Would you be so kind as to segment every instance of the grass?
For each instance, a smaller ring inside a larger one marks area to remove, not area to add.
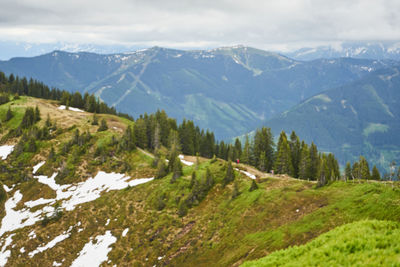
[[[320,236],[314,240],[304,245],[291,247],[287,249],[274,252],[264,258],[254,261],[247,262],[241,266],[245,267],[270,266],[398,266],[400,262],[400,244],[394,240],[400,240],[400,223],[391,221],[367,220],[363,220],[338,227]]]
[[[188,266],[236,266],[246,261],[261,258],[276,251],[296,245],[302,245],[339,226],[362,220],[385,220],[400,221],[400,191],[397,183],[393,188],[382,183],[352,183],[336,182],[321,188],[316,188],[314,183],[286,178],[261,178],[257,190],[249,192],[251,180],[235,171],[240,194],[237,198],[232,199],[233,183],[223,187],[221,183],[226,171],[224,162],[218,160],[214,162],[202,159],[200,166],[183,166],[183,175],[174,184],[170,183],[171,175],[136,187],[104,193],[95,201],[82,204],[73,211],[65,212],[61,219],[44,227],[39,223],[16,231],[8,264],[12,266],[50,266],[55,261],[70,265],[82,248],[91,238],[110,230],[117,240],[108,256],[112,264],[131,266],[153,265]],[[99,170],[119,172],[124,171],[133,178],[153,177],[156,171],[152,166],[152,158],[139,151],[117,153],[102,162],[94,157],[95,147],[99,145],[109,148],[111,135],[120,136],[128,123],[113,116],[104,115],[109,126],[109,131],[97,133],[97,126],[90,125],[91,114],[57,110],[57,104],[47,101],[31,99],[25,103],[39,106],[44,121],[48,110],[54,119],[67,121],[58,125],[63,131],[53,139],[38,142],[38,152],[27,155],[21,154],[21,162],[26,163],[26,173],[31,172],[31,166],[47,158],[51,143],[58,153],[63,143],[71,139],[76,128],[83,132],[88,129],[93,137],[84,153],[72,158],[77,147],[73,147],[68,155],[58,155],[54,163],[47,163],[38,171],[50,176],[63,160],[74,166],[75,176],[67,179],[68,183],[79,182],[94,174]],[[184,217],[178,217],[179,202],[190,194],[189,186],[192,172],[196,169],[197,179],[202,179],[208,167],[217,182],[203,200],[192,207]],[[21,180],[17,187],[24,196],[23,201],[54,197],[54,191],[33,179]],[[73,225],[71,237],[32,258],[19,252],[22,247],[29,252],[48,242],[66,230]],[[0,173],[1,181],[10,186],[13,182],[8,174]],[[163,210],[157,210],[155,203],[161,197],[165,203]],[[34,239],[26,238],[33,229],[38,237]],[[127,236],[122,238],[121,233],[126,228],[130,228]],[[0,163],[11,165],[10,158]]]

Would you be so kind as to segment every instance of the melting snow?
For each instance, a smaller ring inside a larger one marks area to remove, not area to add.
[[[179,155],[179,158],[183,164],[190,166],[191,166],[195,163],[191,162],[184,160],[184,155]]]
[[[6,250],[6,249],[12,242],[12,238],[14,235],[15,234],[10,234],[5,241],[4,245],[3,245],[1,250],[0,253],[0,266],[5,266],[8,260],[8,258],[11,254],[10,250]]]
[[[126,228],[122,233],[122,237],[125,237],[127,234],[129,230],[129,228]]]
[[[96,242],[91,241],[85,244],[78,257],[72,262],[71,267],[86,266],[99,266],[102,262],[107,261],[108,257],[108,253],[113,249],[109,247],[118,240],[112,235],[110,231],[106,231],[105,235],[98,235],[96,238]]]
[[[10,192],[13,188],[14,187],[9,188],[7,185],[3,185],[3,187],[6,192]]]
[[[71,107],[69,107],[68,110],[74,111],[77,112],[85,112],[82,110],[77,108]],[[66,106],[64,105],[60,105],[62,106],[58,107],[58,109],[63,110],[65,110],[66,108]]]
[[[29,239],[36,238],[36,234],[34,230],[31,232],[30,232],[28,236],[29,236]]]
[[[20,250],[20,253],[24,253],[25,252],[25,248],[23,246]]]
[[[236,170],[244,174],[248,177],[252,179],[256,179],[256,176],[255,175],[250,173],[246,171],[235,168],[235,170]]]
[[[55,261],[53,262],[53,266],[57,267],[58,266],[62,266],[62,263],[59,263]]]
[[[33,167],[33,174],[35,174],[45,163],[45,161],[43,161],[39,163]]]
[[[1,157],[4,161],[8,156],[13,150],[14,148],[14,145],[2,145],[4,146],[0,146],[0,159]]]
[[[110,223],[110,219],[107,219],[107,221],[105,225],[106,226]]]
[[[56,191],[57,195],[55,199],[43,199],[43,198],[33,201],[29,201],[25,203],[26,207],[31,208],[39,205],[50,204],[33,212],[28,209],[14,210],[17,205],[22,198],[22,195],[18,189],[14,194],[14,196],[6,201],[5,206],[6,215],[3,217],[0,229],[0,237],[6,232],[11,231],[35,224],[36,222],[40,220],[44,214],[51,216],[55,209],[50,205],[57,200],[63,200],[61,204],[61,208],[71,211],[78,205],[83,203],[92,201],[100,197],[102,191],[106,191],[123,189],[131,185],[131,187],[151,181],[154,178],[146,178],[136,179],[129,181],[130,177],[122,174],[114,173],[106,173],[100,171],[94,178],[90,178],[76,185],[58,185],[55,181],[56,173],[49,178],[45,176],[35,176],[38,180],[40,182],[47,185]]]
[[[52,240],[47,244],[44,246],[39,247],[33,251],[28,254],[30,258],[31,258],[38,253],[40,253],[48,249],[53,247],[58,243],[64,240],[70,236],[70,233],[68,232],[63,234],[62,234],[58,236]]]

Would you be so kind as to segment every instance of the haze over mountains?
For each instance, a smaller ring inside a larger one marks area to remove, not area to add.
[[[380,162],[381,168],[385,168],[386,161],[393,159],[398,145],[392,138],[386,139],[386,134],[392,135],[399,123],[397,113],[391,110],[398,100],[398,90],[390,79],[383,81],[373,72],[379,70],[390,73],[397,62],[398,50],[393,43],[391,51],[387,46],[379,56],[376,51],[378,45],[371,46],[365,45],[364,50],[353,46],[343,46],[342,52],[351,55],[382,58],[383,59],[329,58],[336,54],[323,49],[296,55],[297,58],[310,59],[315,56],[328,57],[309,61],[300,61],[278,54],[244,46],[226,47],[208,50],[185,51],[155,47],[130,53],[104,55],[84,52],[74,53],[58,51],[31,58],[16,58],[6,61],[0,61],[0,70],[22,76],[33,77],[58,88],[74,91],[93,93],[106,103],[115,107],[119,111],[130,114],[136,117],[145,112],[150,113],[163,108],[170,116],[181,120],[185,118],[193,120],[201,127],[213,130],[218,139],[228,139],[249,132],[262,125],[270,126],[276,134],[282,129],[298,132],[300,137],[316,142],[319,147],[338,154],[343,163],[345,159],[353,159],[362,153],[373,154],[374,163]],[[369,99],[368,105],[357,106],[360,101],[359,92],[351,93],[372,83],[374,94],[367,90]],[[379,113],[382,106],[386,106],[393,115],[388,123]],[[382,86],[391,90],[391,99],[380,97]],[[383,141],[385,148],[370,140],[378,135]],[[328,104],[320,106],[314,102],[329,99]],[[316,96],[328,89],[327,98]],[[343,110],[343,98],[348,108]],[[371,110],[379,110],[371,117]],[[373,76],[379,83],[371,82]],[[351,127],[358,124],[356,131]]]

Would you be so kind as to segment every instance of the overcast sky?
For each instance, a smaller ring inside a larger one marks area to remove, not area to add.
[[[12,41],[38,43],[48,43],[63,42],[83,44],[152,46],[156,45],[177,48],[206,48],[237,44],[242,44],[264,49],[286,49],[301,46],[307,46],[353,40],[400,40],[400,0],[240,0],[236,1],[218,0],[65,0],[1,0],[0,13],[0,41]]]

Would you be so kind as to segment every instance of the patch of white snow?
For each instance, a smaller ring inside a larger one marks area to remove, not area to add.
[[[70,233],[67,232],[66,234],[62,234],[56,237],[47,244],[44,246],[39,247],[33,251],[28,253],[29,257],[31,258],[35,255],[44,251],[55,246],[58,243],[64,240],[70,236]]]
[[[256,179],[256,176],[255,175],[250,173],[246,171],[235,168],[235,170],[236,170],[244,174],[248,177],[252,179]]]
[[[14,149],[14,145],[2,145],[4,146],[0,146],[0,158],[3,160],[5,160],[8,156],[13,150]]]
[[[108,260],[108,253],[113,249],[109,247],[118,240],[112,235],[110,231],[106,231],[105,235],[98,235],[96,238],[96,242],[91,241],[85,244],[78,257],[72,262],[71,267],[99,266],[103,262]]]
[[[85,112],[82,110],[77,108],[71,107],[70,107],[67,109],[72,111],[79,112]],[[59,110],[66,110],[66,106],[64,105],[60,105],[62,106],[58,107]]]
[[[191,166],[195,163],[191,162],[184,160],[184,155],[179,155],[179,158],[183,164],[190,166]]]
[[[33,174],[35,174],[45,163],[45,161],[43,161],[39,163],[33,167]]]
[[[0,266],[5,266],[7,262],[9,257],[11,254],[10,250],[6,250],[8,246],[12,243],[12,238],[14,235],[15,234],[10,234],[5,241],[4,245],[3,245],[1,250],[0,253]]]
[[[129,230],[129,228],[126,228],[122,233],[122,237],[125,237],[127,234]]]

